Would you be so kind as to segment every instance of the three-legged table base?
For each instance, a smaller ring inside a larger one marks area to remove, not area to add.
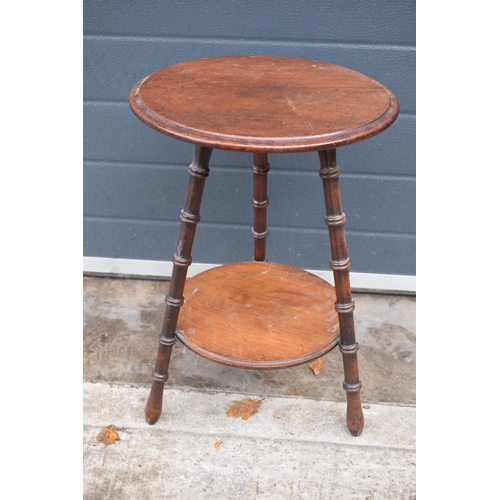
[[[153,384],[145,411],[147,421],[152,424],[158,420],[162,410],[163,388],[168,376],[168,368],[173,344],[178,339],[198,354],[214,361],[237,367],[255,369],[270,369],[290,367],[317,359],[338,345],[343,358],[347,399],[347,426],[354,436],[362,433],[364,421],[360,400],[361,385],[358,375],[357,353],[358,347],[354,332],[353,303],[349,283],[350,262],[346,250],[344,229],[345,217],[342,211],[338,181],[340,170],[336,164],[334,149],[319,152],[326,210],[325,221],[329,230],[332,257],[330,263],[334,276],[335,288],[316,276],[296,268],[265,261],[265,237],[267,233],[264,210],[267,206],[266,177],[269,167],[266,154],[258,153],[254,154],[254,218],[255,262],[232,264],[214,268],[193,278],[186,284],[187,269],[191,262],[191,253],[205,180],[209,172],[208,164],[212,149],[196,146],[193,162],[189,168],[190,179],[184,208],[181,212],[181,228],[176,252],[173,258],[174,268],[169,292],[166,298],[166,310],[153,377]]]

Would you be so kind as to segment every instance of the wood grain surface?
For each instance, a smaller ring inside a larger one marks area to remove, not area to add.
[[[246,56],[230,56],[201,59],[180,63],[160,70],[142,79],[131,91],[129,100],[133,112],[147,125],[174,138],[212,148],[271,153],[309,151],[333,148],[353,143],[380,133],[396,119],[400,106],[392,92],[383,85],[365,75],[343,67],[324,62],[305,59],[277,56],[250,55]]]
[[[205,358],[221,363],[242,368],[259,369],[271,369],[298,365],[316,359],[334,348],[340,342],[338,318],[335,308],[336,290],[327,282],[310,273],[287,265],[265,262],[243,262],[217,267],[197,275],[186,282],[184,294],[185,302],[180,311],[177,336],[186,346]]]

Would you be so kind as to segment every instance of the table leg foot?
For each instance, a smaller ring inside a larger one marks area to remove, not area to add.
[[[148,423],[152,425],[158,420],[161,415],[162,411],[163,392],[165,383],[168,379],[169,375],[168,370],[172,348],[173,345],[176,339],[174,338],[169,339],[160,335],[159,339],[160,341],[155,368],[152,373],[152,377],[153,381],[150,393],[145,410],[145,417]]]
[[[364,426],[364,417],[361,405],[360,395],[359,388],[356,393],[356,391],[346,390],[347,400],[347,405],[346,420],[347,426],[350,432],[354,436],[358,436],[362,433]]]
[[[162,411],[163,392],[164,386],[164,382],[154,381],[152,385],[149,397],[146,405],[145,412],[145,417],[147,422],[152,425],[155,424],[161,415]]]
[[[359,380],[358,370],[357,353],[359,347],[358,343],[351,345],[343,345],[342,343],[338,346],[343,357],[345,380],[343,384],[347,399],[347,406],[346,419],[348,428],[352,435],[359,436],[362,432],[364,425],[364,419],[360,397],[360,392],[362,384]]]

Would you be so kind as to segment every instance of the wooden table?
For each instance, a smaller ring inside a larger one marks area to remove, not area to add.
[[[145,77],[135,85],[130,94],[130,105],[137,117],[150,127],[166,135],[194,144],[194,157],[189,169],[189,178],[176,252],[173,256],[173,269],[155,367],[152,374],[153,382],[145,412],[148,423],[154,424],[161,415],[164,384],[168,378],[168,369],[172,348],[177,339],[196,353],[208,359],[236,367],[251,369],[271,369],[288,367],[312,361],[324,355],[338,345],[343,358],[347,399],[347,425],[353,436],[362,433],[364,421],[360,400],[357,352],[349,274],[350,261],[347,253],[344,230],[345,216],[342,210],[339,183],[340,170],[336,163],[336,148],[357,142],[380,133],[393,123],[399,111],[398,101],[389,89],[365,75],[339,66],[319,61],[277,56],[228,56],[190,61],[165,68]],[[330,267],[333,271],[335,287],[306,271],[282,264],[266,262],[266,225],[268,154],[318,151],[331,249]],[[229,264],[206,271],[186,281],[205,181],[209,173],[209,161],[213,148],[253,153],[254,261]]]

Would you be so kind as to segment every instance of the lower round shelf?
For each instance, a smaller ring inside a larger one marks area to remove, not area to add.
[[[336,299],[335,288],[321,278],[297,268],[281,264],[265,262],[243,262],[217,267],[199,274],[187,281],[184,292],[185,302],[180,311],[177,336],[182,343],[198,354],[210,360],[236,367],[252,369],[272,369],[294,366],[311,361],[327,353],[340,342],[340,332],[335,304]]]

